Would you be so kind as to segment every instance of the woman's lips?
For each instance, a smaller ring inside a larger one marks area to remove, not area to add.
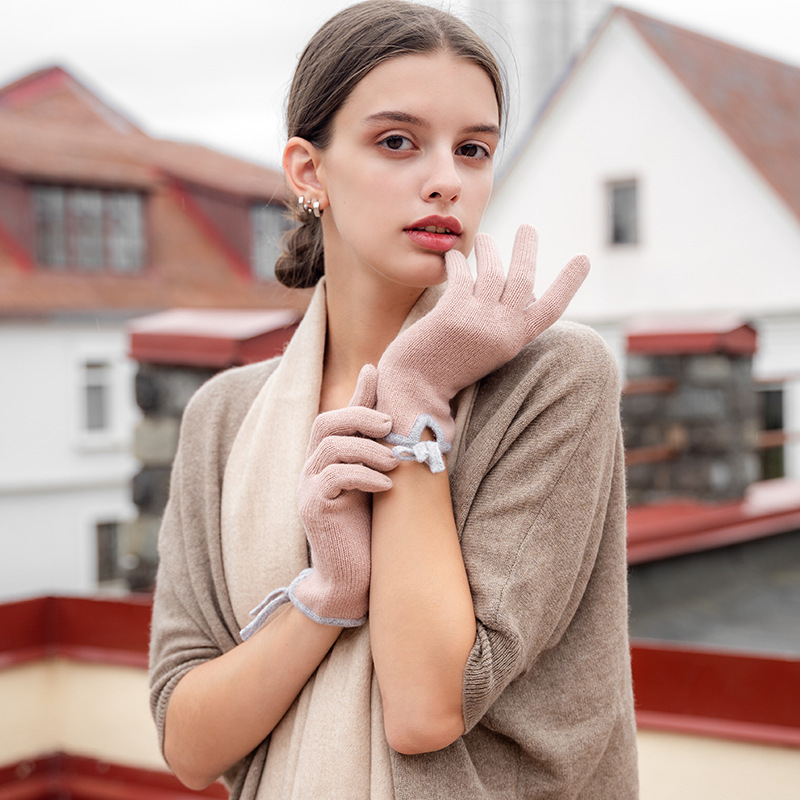
[[[414,243],[423,248],[439,252],[446,252],[451,249],[456,243],[459,236],[451,232],[439,232],[443,228],[437,228],[433,230],[428,229],[410,228],[404,231]]]
[[[451,249],[456,243],[461,232],[461,223],[456,217],[441,217],[437,215],[424,218],[416,222],[403,231],[420,247],[438,252],[445,252]]]

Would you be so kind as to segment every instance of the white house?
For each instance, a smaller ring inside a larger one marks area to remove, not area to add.
[[[507,258],[517,225],[530,221],[540,230],[538,288],[543,289],[572,254],[582,251],[591,255],[592,272],[567,313],[599,329],[624,362],[626,330],[632,323],[722,313],[737,315],[755,326],[760,342],[754,369],[763,386],[782,393],[784,431],[800,432],[800,69],[617,6],[610,14],[566,76],[498,182],[485,221],[485,229],[497,238]],[[786,475],[800,477],[800,441],[785,443]]]

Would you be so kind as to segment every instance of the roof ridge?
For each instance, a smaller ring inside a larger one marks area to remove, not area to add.
[[[800,218],[800,68],[793,65],[734,44],[618,5],[611,14],[627,21],[636,32],[726,136],[783,200],[796,217]]]
[[[685,36],[695,37],[704,41],[755,59],[760,59],[785,68],[800,72],[800,66],[766,54],[748,47],[708,33],[654,16],[630,7],[622,5],[616,5],[613,11],[629,18],[634,18],[663,27],[672,29]]]
[[[53,64],[28,73],[0,88],[0,109],[7,108],[11,110],[28,107],[35,107],[41,99],[46,97],[57,86],[66,86],[77,98],[80,103],[88,109],[114,132],[121,133],[144,133],[141,129],[126,115],[116,109],[83,81],[78,79],[71,71],[58,64]]]

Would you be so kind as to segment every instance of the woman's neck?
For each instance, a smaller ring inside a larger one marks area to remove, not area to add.
[[[361,368],[368,363],[377,365],[383,352],[397,334],[411,309],[424,290],[387,284],[380,281],[369,282],[338,280],[332,275],[326,279],[327,325],[325,356],[320,411],[343,407],[351,398]]]

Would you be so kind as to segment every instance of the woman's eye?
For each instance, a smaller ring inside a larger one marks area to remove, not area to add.
[[[413,146],[412,142],[406,137],[399,135],[390,135],[382,140],[380,143],[388,149],[395,151],[410,150]]]
[[[456,153],[457,155],[464,156],[468,158],[486,158],[490,157],[490,153],[486,147],[475,143],[467,143],[457,148]]]

